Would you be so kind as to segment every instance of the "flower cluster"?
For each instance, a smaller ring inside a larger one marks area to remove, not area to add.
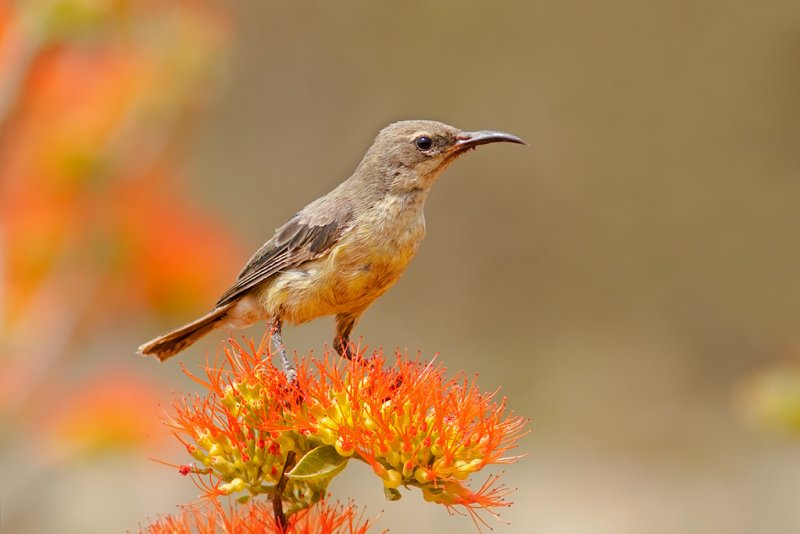
[[[283,372],[269,363],[272,355],[266,347],[270,341],[265,337],[260,347],[243,347],[233,342],[225,351],[225,359],[218,366],[206,365],[206,380],[184,371],[209,391],[206,396],[185,397],[174,401],[174,414],[167,421],[195,461],[193,465],[181,467],[184,474],[212,474],[210,483],[201,477],[199,481],[209,496],[228,495],[245,492],[240,501],[257,494],[278,495],[286,500],[290,513],[308,507],[323,498],[331,478],[324,473],[316,473],[312,476],[287,478],[298,459],[316,446],[317,442],[292,427],[292,414],[301,411],[302,398],[295,384],[289,383]]]
[[[338,366],[327,359],[312,362],[316,372],[304,375],[308,381],[303,384],[309,398],[295,418],[298,425],[325,444],[333,446],[342,457],[355,456],[368,462],[382,481],[389,499],[399,498],[399,485],[420,487],[426,500],[447,505],[477,506],[491,508],[508,504],[502,499],[502,490],[488,485],[475,494],[462,483],[472,474],[491,464],[512,462],[517,458],[503,456],[518,443],[525,423],[522,418],[505,414],[505,400],[496,401],[493,394],[482,394],[473,383],[459,377],[447,379],[444,367],[406,359],[398,354],[393,366],[386,367],[383,354],[378,353],[365,362],[353,361]]]
[[[329,483],[353,458],[368,463],[381,480],[387,499],[400,499],[399,486],[420,488],[426,500],[450,507],[460,506],[472,513],[509,505],[505,499],[506,489],[492,476],[475,492],[465,484],[471,476],[488,465],[513,462],[517,457],[507,455],[524,433],[525,419],[506,413],[505,400],[480,392],[474,382],[459,376],[447,379],[445,367],[397,355],[391,365],[380,351],[365,359],[346,360],[326,354],[320,359],[308,357],[297,361],[297,378],[291,382],[271,363],[270,342],[268,334],[259,346],[243,346],[232,341],[219,362],[206,365],[204,378],[185,371],[209,392],[204,396],[179,398],[174,404],[174,414],[167,420],[196,462],[181,468],[185,474],[193,473],[209,496],[239,495],[241,501],[262,493],[281,500],[288,516],[312,505],[324,497]]]

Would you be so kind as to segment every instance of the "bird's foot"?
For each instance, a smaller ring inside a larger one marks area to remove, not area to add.
[[[339,338],[335,340],[334,345],[336,351],[339,355],[348,359],[362,362],[366,359],[363,358],[363,352],[359,353],[357,345],[348,339]]]
[[[281,327],[282,326],[280,321],[275,321],[271,323],[272,336],[271,334],[271,340],[280,357],[284,373],[286,376],[289,383],[294,383],[297,377],[297,373],[286,355],[285,345],[282,340]]]
[[[279,354],[282,362],[283,371],[286,376],[289,383],[294,383],[297,378],[297,372],[289,360],[286,354],[285,347],[281,346],[279,350]]]

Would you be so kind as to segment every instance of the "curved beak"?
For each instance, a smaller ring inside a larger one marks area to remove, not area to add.
[[[465,132],[460,133],[456,138],[456,142],[452,147],[459,151],[472,148],[480,145],[497,142],[507,142],[527,145],[527,143],[518,137],[507,133],[495,131],[481,130],[483,131]]]

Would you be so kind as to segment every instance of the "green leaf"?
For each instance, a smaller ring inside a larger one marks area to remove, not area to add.
[[[342,471],[346,466],[349,458],[339,455],[336,451],[334,446],[330,445],[322,445],[311,450],[300,459],[296,465],[286,476],[292,479],[310,482],[322,480],[330,478]]]

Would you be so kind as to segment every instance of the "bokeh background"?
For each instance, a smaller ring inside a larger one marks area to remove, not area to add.
[[[355,332],[371,345],[435,355],[454,372],[477,373],[483,390],[501,389],[515,412],[531,417],[531,432],[520,448],[529,455],[503,475],[517,502],[494,527],[497,533],[800,533],[800,245],[800,3],[793,1],[570,1],[248,2],[244,0],[6,0],[0,4],[0,430],[0,531],[7,532],[118,532],[132,529],[198,495],[192,483],[148,457],[183,463],[183,452],[157,418],[175,390],[193,391],[174,360],[161,365],[133,354],[140,343],[207,310],[256,248],[290,215],[349,175],[379,129],[393,120],[430,117],[468,129],[498,129],[521,135],[532,147],[486,146],[455,164],[438,183],[428,203],[428,237],[405,277],[369,310]],[[353,466],[331,486],[335,497],[353,497],[392,532],[473,532],[472,521],[421,501],[417,491],[389,504],[368,470]],[[290,349],[319,352],[331,337],[332,321],[322,320],[284,332]],[[217,349],[223,334],[210,337],[178,358],[193,369]]]

